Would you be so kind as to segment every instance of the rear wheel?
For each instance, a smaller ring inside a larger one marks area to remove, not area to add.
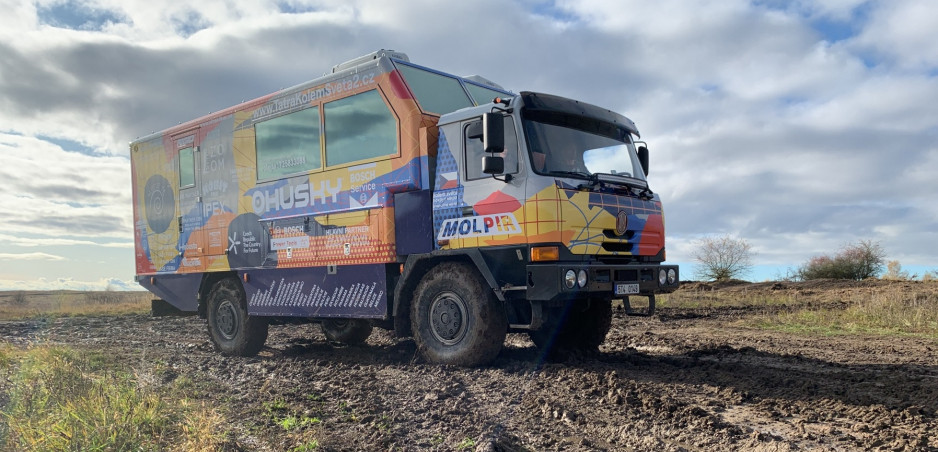
[[[372,332],[373,326],[369,321],[358,319],[329,319],[321,321],[321,327],[324,334],[328,340],[353,345],[364,344]]]
[[[492,361],[502,349],[507,331],[507,315],[503,306],[499,303],[490,287],[482,280],[475,269],[467,265],[452,262],[441,264],[431,269],[418,286],[411,308],[411,321],[415,340],[422,356],[429,361],[437,363],[470,366],[482,365]]]
[[[546,355],[553,357],[561,357],[569,353],[595,352],[604,341],[611,326],[612,312],[610,300],[591,300],[589,306],[583,310],[578,310],[576,305],[571,305],[564,308],[554,309],[549,312],[547,322],[538,330],[529,332],[529,336],[538,348],[544,351]]]
[[[264,345],[268,334],[268,324],[266,319],[251,316],[247,314],[246,301],[242,287],[238,280],[231,278],[227,278],[219,281],[213,286],[208,297],[207,304],[208,333],[217,349],[224,355],[251,356],[256,355]]]

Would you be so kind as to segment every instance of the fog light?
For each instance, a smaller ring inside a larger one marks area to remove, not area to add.
[[[658,278],[660,286],[661,285],[665,285],[667,282],[667,272],[665,269],[661,269],[660,268]]]
[[[569,289],[573,289],[576,284],[576,272],[572,269],[566,271],[564,279],[565,286]]]
[[[668,272],[668,284],[675,284],[677,277],[676,271],[673,269],[669,269]]]
[[[577,283],[580,288],[586,287],[585,286],[587,282],[587,273],[585,270],[581,269],[577,274]]]

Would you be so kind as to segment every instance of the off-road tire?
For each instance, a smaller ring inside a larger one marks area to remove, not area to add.
[[[598,351],[598,347],[603,343],[611,326],[612,315],[611,300],[591,300],[589,307],[584,310],[578,310],[575,304],[563,308],[549,310],[547,322],[538,330],[529,332],[529,337],[546,357],[561,358],[574,353],[590,353]]]
[[[370,321],[359,319],[326,319],[321,322],[321,328],[323,333],[329,341],[338,342],[351,345],[357,345],[365,343],[372,332],[373,326]]]
[[[262,349],[268,334],[268,323],[266,319],[247,315],[246,301],[243,289],[239,281],[233,278],[226,278],[215,283],[210,292],[207,301],[208,333],[217,350],[227,356],[254,356]]]
[[[447,262],[434,267],[426,274],[415,292],[416,296],[411,305],[411,321],[414,338],[421,355],[429,362],[463,366],[477,366],[489,363],[497,356],[503,347],[508,325],[507,316],[504,306],[500,304],[492,290],[473,267],[461,263]]]

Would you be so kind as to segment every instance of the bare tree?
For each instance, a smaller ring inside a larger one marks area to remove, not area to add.
[[[717,237],[708,237],[700,239],[695,242],[694,249],[692,256],[699,264],[696,272],[698,277],[702,279],[722,281],[740,277],[750,272],[752,268],[752,245],[745,240],[727,235]]]

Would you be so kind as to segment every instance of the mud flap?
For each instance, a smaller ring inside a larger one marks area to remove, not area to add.
[[[651,294],[646,297],[648,297],[648,307],[644,309],[638,308],[640,309],[633,308],[630,303],[630,297],[625,297],[623,300],[624,307],[626,312],[626,315],[630,316],[643,317],[649,317],[654,315],[656,303],[655,302],[655,294]]]

